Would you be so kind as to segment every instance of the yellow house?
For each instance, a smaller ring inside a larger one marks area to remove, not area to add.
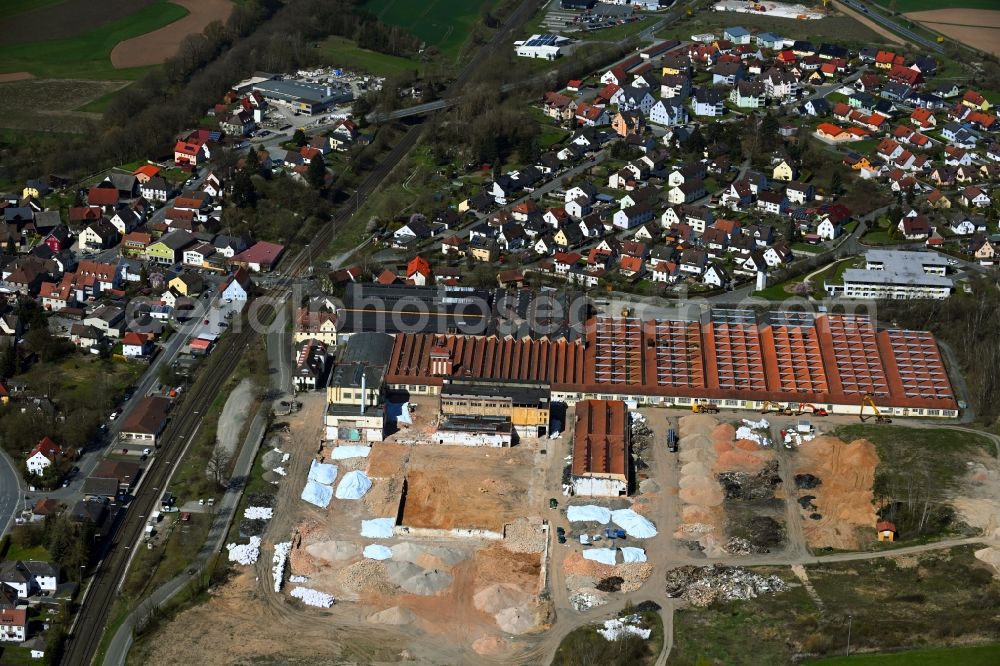
[[[662,66],[662,76],[674,75],[682,73],[682,70],[678,67],[667,65]]]
[[[202,280],[200,276],[192,273],[186,273],[176,276],[168,282],[168,287],[172,288],[178,293],[184,296],[190,296],[199,293],[202,288]]]
[[[783,159],[779,164],[774,167],[771,179],[789,182],[795,179],[795,173],[793,168]]]
[[[0,381],[0,404],[5,405],[9,403],[9,392],[6,386]]]
[[[558,245],[562,247],[569,247],[571,243],[570,239],[566,236],[564,228],[560,228],[553,236],[553,241]]]
[[[499,255],[499,250],[496,242],[491,239],[484,239],[478,238],[469,244],[469,251],[474,260],[482,262],[492,262],[496,261]]]
[[[852,164],[851,167],[854,170],[871,169],[872,166],[867,157],[862,156],[860,159]]]
[[[876,526],[877,535],[878,541],[886,541],[893,542],[896,535],[896,528],[895,524],[889,521],[879,521]]]

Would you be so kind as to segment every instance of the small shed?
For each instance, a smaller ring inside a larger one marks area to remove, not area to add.
[[[895,540],[896,532],[896,527],[894,523],[889,521],[879,521],[876,526],[877,536],[879,542],[886,541],[892,542]]]

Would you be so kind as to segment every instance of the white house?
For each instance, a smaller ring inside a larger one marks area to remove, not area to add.
[[[21,643],[25,641],[27,637],[27,609],[23,608],[0,609],[0,642],[15,643]]]
[[[677,125],[687,123],[689,118],[687,110],[681,103],[673,104],[663,100],[659,100],[649,111],[649,119],[651,123],[663,126]]]
[[[62,454],[61,448],[46,436],[41,439],[29,453],[26,461],[26,465],[29,472],[33,474],[39,475],[43,474],[48,467],[58,461]]]
[[[833,223],[829,218],[825,218],[817,225],[816,233],[819,237],[825,240],[832,240],[840,236],[843,230],[842,225]]]
[[[238,267],[223,284],[220,290],[220,297],[227,301],[238,302],[246,302],[248,299],[248,290],[251,283],[249,275],[244,269]]]

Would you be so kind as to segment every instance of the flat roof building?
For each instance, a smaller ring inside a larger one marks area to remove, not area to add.
[[[283,80],[267,80],[253,84],[252,89],[261,93],[268,102],[284,105],[298,111],[312,115],[323,111],[338,104],[350,101],[354,98],[350,93],[328,85],[319,83],[312,83],[291,79]]]
[[[588,322],[586,336],[576,341],[480,335],[398,334],[386,375],[387,389],[429,394],[439,393],[448,377],[549,383],[553,400],[572,404],[589,398],[633,400],[642,404],[688,407],[696,400],[706,400],[726,409],[760,409],[765,402],[793,401],[810,403],[834,413],[857,414],[864,394],[874,395],[880,409],[894,415],[957,417],[958,406],[933,335],[926,331],[879,330],[868,316],[716,309],[691,318],[646,320],[597,317]]]
[[[866,264],[865,269],[848,269],[844,271],[842,293],[845,298],[886,299],[943,299],[948,297],[953,289],[953,280],[946,276],[948,260],[933,252],[894,250],[870,250],[865,254]],[[831,293],[837,293],[840,289],[839,285],[831,285],[826,289]]]
[[[628,494],[630,477],[630,433],[628,412],[624,402],[619,400],[584,400],[576,403],[576,423],[574,428],[571,476],[574,493],[578,495],[609,497],[624,496]]]
[[[536,34],[523,41],[518,41],[514,42],[516,54],[521,57],[526,57],[550,60],[554,60],[561,55],[561,51],[560,46],[568,42],[568,39],[554,34]]]

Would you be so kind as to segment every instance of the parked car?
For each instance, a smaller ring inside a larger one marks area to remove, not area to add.
[[[121,410],[120,409],[116,409],[109,415],[109,420],[113,421],[117,419],[121,414]]]

